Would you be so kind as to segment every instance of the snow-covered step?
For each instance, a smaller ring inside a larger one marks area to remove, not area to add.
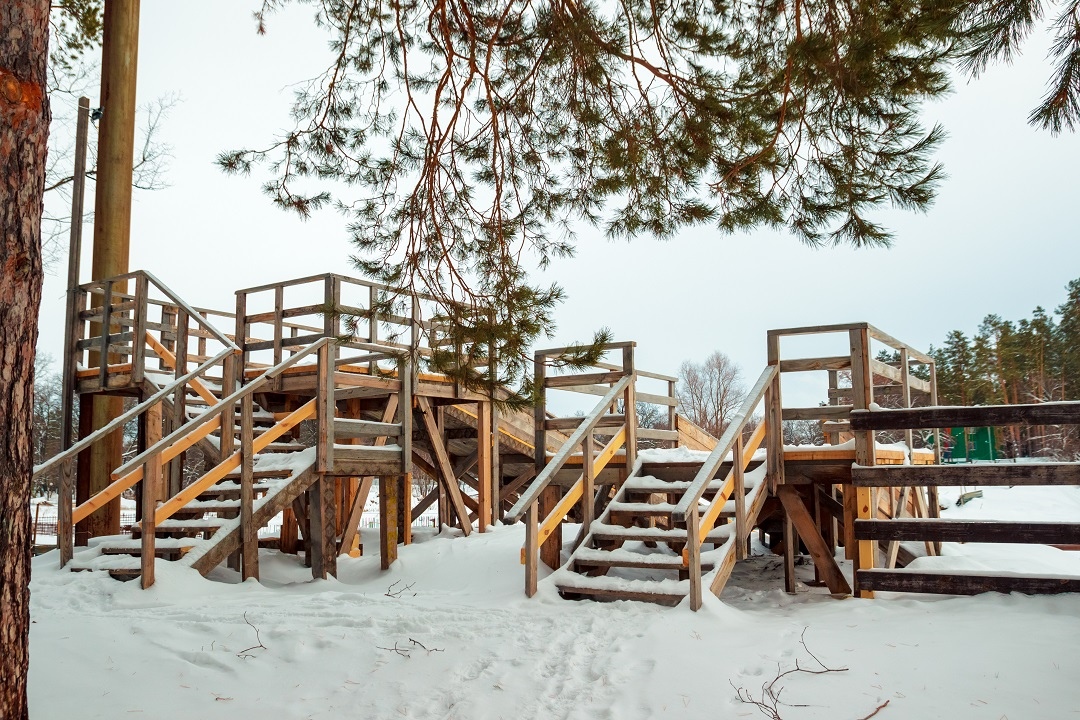
[[[590,528],[590,533],[594,539],[603,540],[680,542],[685,543],[688,537],[686,529],[671,529],[648,527],[628,527],[598,522],[594,522]],[[732,528],[727,525],[716,526],[707,538],[705,542],[724,542],[730,535]]]
[[[676,605],[686,597],[690,589],[689,580],[642,580],[607,577],[588,577],[560,569],[553,575],[553,579],[560,593],[566,596],[582,596],[604,601],[625,600],[634,600],[672,606]]]
[[[625,568],[667,570],[682,570],[686,568],[681,555],[672,555],[656,552],[650,553],[636,552],[622,548],[610,550],[604,550],[582,547],[573,554],[572,563],[575,569],[590,568]],[[712,561],[703,561],[703,570],[708,570],[712,568]]]

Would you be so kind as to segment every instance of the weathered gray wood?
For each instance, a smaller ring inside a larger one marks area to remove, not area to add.
[[[703,601],[701,561],[700,528],[700,516],[696,506],[686,515],[687,541],[686,549],[687,553],[688,572],[690,585],[690,608],[694,611],[700,610]]]
[[[968,407],[934,407],[853,412],[851,418],[852,427],[858,430],[874,430],[997,426],[1017,424],[1041,425],[1080,424],[1080,402],[1066,402]]]
[[[777,331],[769,331],[767,335],[767,364],[769,368],[775,370],[764,390],[765,420],[767,430],[766,441],[767,477],[770,493],[785,482],[785,472],[782,425],[782,401],[780,363],[780,340],[781,334]]]
[[[141,273],[136,276],[135,305],[132,338],[132,383],[139,385],[143,382],[145,367],[145,353],[146,347],[145,338],[147,319],[147,302],[149,291],[149,282],[146,275]]]
[[[837,419],[846,419],[853,408],[851,405],[830,405],[823,406],[800,408],[795,408],[791,407],[782,409],[782,420],[814,420]]]
[[[877,570],[861,570],[857,572],[857,582],[860,587],[871,590],[961,595],[972,595],[988,592],[998,592],[1005,593],[1016,592],[1029,595],[1080,592],[1080,578],[1071,578],[1048,576],[998,576],[987,574],[963,573],[958,572],[950,574],[917,572],[909,570]]]
[[[74,529],[72,521],[72,502],[75,484],[75,473],[76,459],[69,458],[61,464],[57,511],[58,520],[57,529],[57,543],[60,556],[60,565],[62,569],[71,561],[73,555]]]
[[[588,416],[573,416],[575,417],[555,418],[548,418],[542,421],[541,429],[546,430],[572,430],[576,429],[586,420]],[[626,416],[623,414],[606,414],[599,417],[594,426],[595,428],[612,427],[621,427],[626,421]]]
[[[1080,523],[972,520],[908,519],[887,520],[856,520],[855,533],[857,539],[896,541],[914,541],[1051,544],[1080,544]]]
[[[780,360],[779,364],[781,372],[795,372],[828,370],[832,371],[848,369],[851,365],[851,359],[848,355],[816,358]]]
[[[735,556],[737,561],[745,559],[747,552],[746,538],[749,532],[749,527],[747,523],[744,468],[742,460],[743,454],[743,441],[740,434],[733,445],[732,452],[733,461],[732,468],[736,534],[735,539]]]
[[[852,483],[858,487],[950,486],[1075,485],[1080,485],[1080,463],[1010,463],[1006,464],[969,464],[934,466],[885,466],[871,467],[853,466],[852,471]]]
[[[622,347],[623,372],[633,380],[627,384],[623,397],[623,406],[626,422],[625,460],[627,472],[631,471],[636,462],[637,444],[638,434],[636,408],[637,403],[636,392],[635,353],[636,343],[631,342]]]
[[[142,506],[141,533],[141,585],[144,590],[155,583],[155,509],[157,505],[158,486],[162,473],[160,455],[149,457],[144,466],[143,478],[140,484]]]
[[[397,423],[386,423],[353,419],[337,418],[334,422],[334,435],[337,440],[383,437],[400,437],[402,433],[401,425]]]
[[[619,371],[609,371],[611,372],[588,373],[572,375],[550,376],[545,378],[545,387],[552,388],[572,389],[578,386],[603,385],[616,382],[626,373]]]

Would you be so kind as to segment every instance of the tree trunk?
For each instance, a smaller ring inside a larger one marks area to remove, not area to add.
[[[42,277],[40,242],[47,138],[50,115],[45,88],[50,0],[4,0],[0,5],[0,618],[0,719],[19,720],[28,719],[27,686],[29,628],[30,530],[29,492],[32,469],[32,422],[34,361]]]

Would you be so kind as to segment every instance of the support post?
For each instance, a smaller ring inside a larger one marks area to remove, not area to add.
[[[397,558],[398,552],[398,530],[397,521],[399,497],[398,492],[399,487],[395,477],[389,476],[379,477],[380,549],[381,568],[386,571]]]
[[[690,586],[690,610],[697,611],[701,607],[702,601],[701,545],[699,541],[700,535],[700,515],[697,508],[692,507],[686,521],[687,526],[688,540],[686,548],[687,552],[688,571]]]
[[[636,381],[634,353],[635,346],[632,342],[623,348],[623,371],[633,379],[627,386],[624,396],[624,411],[626,432],[625,455],[627,477],[632,472],[636,459],[637,436],[636,397],[635,385]]]
[[[853,405],[855,409],[867,410],[873,401],[872,372],[870,366],[869,330],[865,327],[849,330],[851,354]],[[853,495],[855,515],[860,519],[871,519],[874,512],[871,489],[866,487],[854,488],[854,494],[849,486],[845,491],[845,539],[853,535],[854,516],[849,515],[849,496]],[[860,540],[856,544],[853,560],[856,580],[855,593],[858,597],[873,598],[873,592],[858,587],[858,571],[875,567],[876,541]],[[854,433],[855,439],[855,463],[861,466],[874,466],[876,461],[874,435],[872,431],[858,431]],[[849,534],[848,525],[852,528]]]
[[[492,470],[491,444],[492,432],[491,424],[492,408],[492,401],[478,401],[477,406],[477,474],[478,532],[486,532],[488,526],[491,522]]]

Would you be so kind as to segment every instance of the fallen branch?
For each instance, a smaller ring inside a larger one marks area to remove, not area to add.
[[[785,687],[777,685],[780,680],[790,675],[799,673],[813,675],[820,675],[830,673],[848,671],[847,667],[831,668],[825,665],[807,646],[805,642],[805,635],[807,628],[804,628],[799,642],[803,649],[819,667],[803,667],[796,658],[795,667],[783,672],[778,664],[776,677],[762,685],[760,696],[756,697],[746,688],[735,686],[733,682],[729,681],[741,702],[755,706],[767,717],[771,720],[783,720],[778,709],[782,707],[809,707],[804,704],[785,703],[780,699]],[[860,720],[868,720],[889,704],[887,700],[870,714]]]
[[[395,591],[394,587],[402,581],[398,580],[390,585],[384,595],[395,599],[401,597],[403,593],[405,593],[412,589],[416,582],[411,583]],[[412,593],[412,596],[416,596],[416,593]]]
[[[429,655],[436,652],[444,652],[444,649],[436,648],[429,648],[414,639],[409,638],[409,642],[415,647],[400,647],[396,641],[393,648],[377,646],[377,649],[395,653],[403,657],[411,658],[411,654],[417,647],[425,651]]]
[[[250,651],[257,649],[269,649],[262,643],[259,629],[248,620],[245,611],[244,616],[244,620],[248,625],[252,627],[255,632],[258,644],[241,651],[236,656],[240,658],[245,659],[255,656],[250,654]]]

